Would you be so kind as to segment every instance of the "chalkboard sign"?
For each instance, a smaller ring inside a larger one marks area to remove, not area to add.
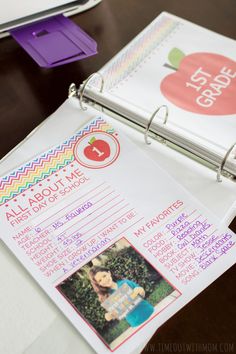
[[[127,284],[125,283],[112,294],[101,304],[104,309],[108,312],[114,314],[116,318],[120,320],[124,318],[130,312],[142,301],[142,297],[138,295],[138,296],[134,297],[132,294],[134,290]]]

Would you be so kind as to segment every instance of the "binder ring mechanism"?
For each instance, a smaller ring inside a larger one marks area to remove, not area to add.
[[[102,75],[98,72],[91,74],[83,83],[80,88],[78,90],[74,82],[69,86],[68,95],[69,99],[71,97],[75,97],[79,98],[80,108],[85,111],[88,108],[85,106],[83,106],[83,97],[85,89],[89,81],[97,75],[99,76],[101,80],[101,84],[99,92],[103,92],[104,83],[104,79]]]
[[[87,107],[83,105],[83,98],[86,87],[91,79],[93,79],[97,74],[100,77],[101,81],[99,92],[101,93],[103,92],[104,84],[104,79],[101,73],[97,72],[92,74],[84,81],[79,90],[79,100],[80,108],[85,111],[86,109],[87,111]]]
[[[225,164],[230,154],[234,148],[235,146],[236,148],[236,141],[227,151],[221,162],[220,166],[219,167],[217,170],[217,182],[222,182],[221,175],[222,177],[222,172]]]
[[[149,132],[152,122],[154,119],[156,115],[161,109],[165,109],[165,115],[163,121],[163,125],[165,125],[168,119],[169,114],[169,110],[167,105],[161,105],[156,109],[150,118],[145,131],[144,134],[144,139],[146,144],[150,145],[151,143],[152,142],[148,140],[148,136]]]

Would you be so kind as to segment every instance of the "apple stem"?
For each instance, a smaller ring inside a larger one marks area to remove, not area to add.
[[[170,65],[171,64],[165,63],[163,66],[167,68],[171,69],[175,71],[177,71],[177,67],[176,69],[175,67]]]

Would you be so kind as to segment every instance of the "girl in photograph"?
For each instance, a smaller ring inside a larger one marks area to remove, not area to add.
[[[139,295],[143,298],[145,297],[145,293],[144,289],[134,282],[130,280],[126,279],[119,279],[111,274],[110,270],[105,267],[97,266],[90,269],[89,275],[90,279],[93,288],[98,296],[100,303],[104,301],[113,293],[120,287],[125,283],[133,289],[133,298]],[[140,325],[144,322],[150,317],[154,310],[154,308],[148,301],[143,299],[134,309],[127,314],[125,318],[131,327],[136,327]],[[107,312],[105,315],[106,320],[110,321],[117,318],[114,313]]]

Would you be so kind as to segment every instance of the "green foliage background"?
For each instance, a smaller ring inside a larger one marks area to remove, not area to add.
[[[149,300],[154,306],[162,299],[172,292],[173,288],[162,277],[144,258],[131,247],[127,247],[117,251],[114,247],[112,247],[102,254],[107,256],[106,262],[103,265],[109,269],[114,277],[121,279],[128,279],[135,282],[145,290],[145,298]],[[80,271],[74,274],[58,287],[76,308],[84,318],[88,322],[92,325],[103,338],[109,343],[115,339],[129,327],[129,326],[125,319],[121,321],[115,320],[108,323],[105,319],[105,311],[101,306],[96,293],[94,291],[88,278],[82,267],[82,272]]]

